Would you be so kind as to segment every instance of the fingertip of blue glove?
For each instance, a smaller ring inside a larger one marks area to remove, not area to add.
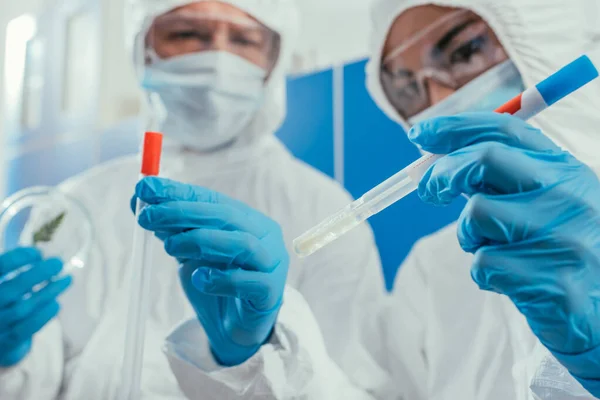
[[[420,181],[417,189],[417,193],[420,199],[424,202],[428,204],[434,204],[434,197],[429,189],[429,181],[432,175],[434,166],[431,166],[424,174]]]
[[[408,131],[407,135],[410,141],[414,143],[416,145],[420,145],[421,140],[423,139],[422,135],[424,131],[427,131],[427,128],[430,122],[428,119],[427,121],[423,121],[416,124],[412,126],[410,130]]]
[[[20,259],[24,262],[35,263],[43,260],[43,255],[40,249],[33,247],[20,247],[5,254],[10,256],[11,258]]]
[[[164,248],[167,253],[167,254],[172,255],[177,250],[178,246],[178,242],[175,241],[178,240],[173,237],[175,236],[170,236],[164,240]]]
[[[151,226],[152,226],[153,206],[146,206],[145,208],[141,210],[140,214],[138,216],[138,223],[141,227],[145,229],[150,230]]]
[[[432,204],[433,202],[433,198],[430,193],[427,189],[425,184],[423,185],[419,185],[418,190],[417,188],[417,193],[421,201],[428,204]]]
[[[439,138],[439,132],[444,125],[448,123],[454,117],[445,117],[437,117],[422,121],[414,125],[408,132],[408,137],[411,142],[420,149],[435,154],[442,154],[447,152],[445,143],[443,142],[444,138]]]
[[[470,274],[473,281],[478,285],[479,289],[484,290],[486,290],[487,285],[484,284],[484,281],[485,277],[483,272],[480,268],[473,266],[470,271]]]
[[[155,193],[156,182],[157,178],[152,176],[142,178],[136,185],[135,188],[135,195],[142,200],[146,200],[147,197]]]
[[[457,237],[459,244],[461,248],[464,252],[474,254],[481,246],[481,244],[476,242],[469,230],[464,221],[459,221],[457,231]]]
[[[472,280],[476,283],[480,290],[501,293],[496,289],[491,281],[491,277],[488,273],[486,268],[475,261],[471,268],[470,273]],[[477,260],[477,253],[475,253]]]
[[[48,258],[48,259],[44,261],[44,266],[53,276],[59,274],[62,270],[64,266],[64,264],[62,260],[58,258],[52,257],[54,258]]]
[[[61,295],[71,286],[73,278],[70,276],[64,276],[60,277],[54,278],[50,281],[52,286],[47,289],[51,292],[54,297],[57,297]]]
[[[36,247],[24,247],[19,250],[24,252],[22,253],[27,256],[43,258],[42,253],[40,249]]]
[[[53,300],[49,303],[49,305],[48,310],[50,315],[56,315],[60,312],[61,308],[61,306],[59,302],[55,299]]]
[[[135,215],[137,204],[137,198],[138,198],[136,194],[134,194],[131,199],[130,202],[130,208],[133,214],[134,213]]]
[[[204,268],[199,268],[194,271],[191,276],[191,280],[192,284],[195,288],[199,290],[203,290],[211,281],[211,269],[202,267]]]
[[[61,278],[57,281],[59,284],[60,288],[59,292],[61,292],[71,286],[73,280],[72,276],[68,275]]]
[[[27,355],[30,352],[32,344],[32,339],[29,339],[24,342],[0,358],[0,367],[5,368],[9,368],[14,366],[21,362]]]
[[[162,194],[166,179],[153,176],[149,176],[143,178],[136,184],[133,195],[130,201],[130,209],[135,213],[137,206],[137,200],[139,199],[148,204],[152,204],[156,203],[158,199],[163,198]]]
[[[141,179],[136,185],[134,198],[138,198],[147,203],[154,203],[157,197],[161,197],[162,192],[165,185],[166,179],[154,176],[148,176]]]

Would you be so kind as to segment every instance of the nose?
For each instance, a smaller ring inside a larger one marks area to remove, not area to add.
[[[455,92],[455,90],[440,83],[433,79],[429,79],[426,81],[429,98],[432,106],[440,102]]]
[[[220,23],[214,33],[213,37],[212,50],[221,51],[230,51],[229,31],[228,26],[223,23]]]

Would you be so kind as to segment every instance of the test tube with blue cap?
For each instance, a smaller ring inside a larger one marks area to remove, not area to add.
[[[403,198],[417,189],[419,182],[425,173],[433,163],[445,155],[433,154],[427,154],[375,187],[353,202],[294,240],[294,251],[300,257],[308,256],[339,238],[372,216],[378,213]],[[528,89],[499,108],[494,112],[511,114],[525,121],[535,116],[539,113],[595,79],[599,77],[600,60],[596,60],[596,65],[588,55],[583,55],[533,87]]]

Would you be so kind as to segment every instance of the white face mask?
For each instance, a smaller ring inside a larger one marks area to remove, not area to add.
[[[413,117],[408,121],[411,126],[419,122],[439,116],[449,116],[464,112],[483,111],[492,111],[521,93],[524,89],[524,85],[519,72],[512,61],[508,60],[490,69],[467,84],[454,93],[438,103],[430,107]]]
[[[262,104],[263,99],[266,71],[239,56],[226,52],[207,51],[176,57],[166,60],[157,60],[145,67],[141,84],[146,91],[153,93],[161,110],[154,110],[159,112],[160,129],[167,135],[187,146],[203,151],[208,151],[227,144],[235,140],[249,124]]]

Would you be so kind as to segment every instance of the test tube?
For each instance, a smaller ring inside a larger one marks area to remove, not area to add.
[[[121,383],[118,391],[117,400],[140,400],[140,392],[146,322],[150,306],[149,297],[152,269],[152,247],[153,233],[140,227],[137,223],[140,212],[147,205],[138,199],[136,205],[134,234],[132,245],[132,254],[129,266],[130,270],[130,285],[129,290],[130,298],[127,319],[126,335],[121,378]],[[159,172],[160,161],[162,148],[162,134],[154,132],[146,132],[144,138],[140,179],[149,176],[157,176]]]
[[[300,257],[307,257],[342,236],[366,220],[414,191],[424,174],[433,163],[445,155],[433,154],[427,154],[383,182],[341,210],[331,216],[294,240],[294,252]],[[533,87],[528,89],[499,108],[494,112],[511,114],[523,120],[528,120],[560,100],[594,80],[599,76],[599,71],[588,55],[583,55]]]

